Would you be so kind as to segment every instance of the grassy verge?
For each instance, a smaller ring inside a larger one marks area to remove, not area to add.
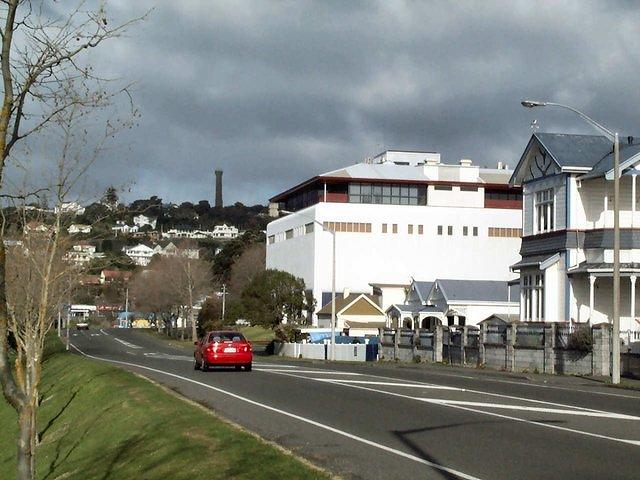
[[[43,434],[37,457],[39,479],[159,479],[267,479],[280,478],[313,479],[330,477],[277,448],[224,422],[201,408],[190,404],[147,381],[121,369],[66,353],[54,353],[45,363],[42,387],[43,402],[39,414],[39,431]],[[0,478],[9,479],[15,476],[15,448],[16,414],[0,397]]]
[[[252,326],[248,327],[228,327],[241,333],[251,342],[267,343],[275,338],[274,332],[270,329],[259,326]],[[188,347],[189,349],[193,349],[193,342],[190,340],[184,340],[170,338],[162,332],[158,333],[155,329],[143,329],[139,330],[155,336],[159,339],[170,342],[171,345],[176,346]]]

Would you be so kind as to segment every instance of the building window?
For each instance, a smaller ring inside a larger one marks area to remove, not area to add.
[[[438,235],[442,235],[443,233],[443,226],[439,225],[437,228],[437,233]]]
[[[478,191],[478,187],[476,186],[461,186],[460,189],[461,191],[466,192],[476,192]]]
[[[445,191],[452,191],[452,186],[450,185],[435,185],[434,188],[434,190]]]
[[[522,230],[518,228],[509,228],[493,227],[489,227],[488,232],[488,237],[499,237],[520,238],[522,235]]]
[[[463,226],[463,236],[468,236],[468,228],[467,226]]]
[[[476,237],[478,236],[478,227],[473,227],[473,236]]]
[[[268,238],[268,244],[273,244],[275,241],[275,237],[274,235],[270,235]]]
[[[423,234],[423,225],[418,225],[418,234],[421,235]]]
[[[447,231],[449,236],[452,236],[453,234],[453,226],[448,226],[448,230]]]
[[[387,233],[387,225],[388,224],[384,223],[382,225],[382,233]]]
[[[348,191],[349,203],[387,204],[398,205],[426,205],[426,185],[420,185],[378,184],[350,183]]]
[[[522,292],[523,299],[524,319],[526,321],[539,321],[544,320],[544,273],[537,273],[535,274],[524,275],[522,279],[523,283]]]
[[[397,234],[398,230],[398,228],[397,224],[393,224],[392,227],[392,232],[395,234]]]
[[[536,233],[542,233],[554,230],[554,194],[553,189],[547,189],[535,193],[535,216],[534,221],[536,228]]]
[[[290,229],[285,232],[285,237],[286,239],[290,239],[293,238],[293,229]]]
[[[311,223],[307,223],[305,226],[305,234],[308,234],[313,232],[314,230],[314,224],[312,221]]]
[[[407,227],[408,234],[413,234],[413,225],[411,224],[410,223]]]

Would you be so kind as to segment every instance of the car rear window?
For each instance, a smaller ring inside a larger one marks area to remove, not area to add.
[[[239,342],[244,342],[245,340],[244,336],[237,332],[217,332],[210,335],[210,341],[218,343],[226,341]]]

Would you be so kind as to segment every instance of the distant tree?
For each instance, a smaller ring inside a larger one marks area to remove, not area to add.
[[[292,323],[298,323],[302,317],[302,313],[306,309],[305,298],[305,285],[303,280],[283,271],[268,269],[255,276],[242,292],[241,301],[245,316],[251,319],[252,323],[261,325],[270,328],[274,328],[282,323],[284,319]]]
[[[102,203],[110,209],[113,210],[117,208],[119,201],[119,197],[116,188],[113,186],[109,186],[106,190],[102,198]]]

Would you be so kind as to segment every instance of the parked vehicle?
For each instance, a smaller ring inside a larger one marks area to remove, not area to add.
[[[86,320],[79,320],[76,324],[76,330],[89,330],[89,322]]]
[[[251,371],[252,367],[252,346],[241,333],[233,331],[213,331],[204,335],[199,341],[195,342],[194,361],[194,369],[199,369],[203,371],[208,371],[210,367],[217,366],[235,366],[236,370],[240,370],[243,366],[246,371]]]

